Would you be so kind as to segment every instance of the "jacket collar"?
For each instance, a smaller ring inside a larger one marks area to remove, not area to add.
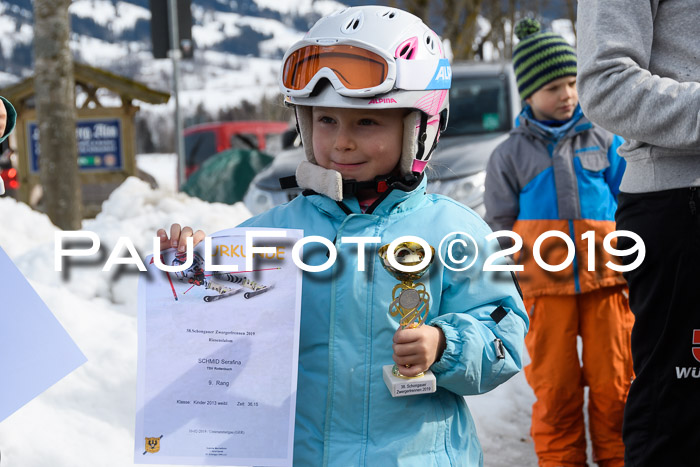
[[[516,128],[512,131],[532,135],[550,142],[556,142],[590,129],[594,125],[585,117],[579,103],[576,108],[573,115],[569,121],[558,127],[549,126],[536,120],[533,116],[531,107],[528,105],[522,110],[516,119]]]
[[[421,180],[412,191],[406,191],[399,189],[391,189],[378,199],[367,214],[363,213],[356,197],[349,197],[340,202],[337,202],[326,196],[317,193],[305,194],[307,200],[319,209],[332,217],[343,218],[349,215],[362,214],[382,217],[387,216],[392,212],[398,212],[412,210],[423,202],[426,191],[427,183],[427,179],[424,174]]]

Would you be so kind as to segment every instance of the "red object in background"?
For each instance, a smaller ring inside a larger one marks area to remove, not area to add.
[[[0,169],[0,177],[2,177],[6,190],[17,190],[19,187],[19,182],[17,179],[17,170],[13,167],[6,169]]]
[[[185,146],[185,175],[186,179],[201,166],[204,161],[213,155],[230,148],[243,146],[249,149],[265,150],[267,144],[266,139],[267,135],[281,134],[289,129],[289,123],[277,121],[237,121],[233,122],[218,122],[201,124],[189,127],[184,130]]]
[[[9,196],[14,196],[19,187],[18,173],[16,168],[13,165],[11,156],[13,152],[10,148],[8,139],[4,139],[0,144],[0,177],[3,182],[5,190],[4,196],[11,195]]]

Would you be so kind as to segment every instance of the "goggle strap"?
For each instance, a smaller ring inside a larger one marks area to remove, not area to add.
[[[451,86],[451,68],[448,60],[442,58],[420,59],[409,60],[397,58],[396,61],[396,79],[395,88],[406,90],[430,90],[449,89]]]

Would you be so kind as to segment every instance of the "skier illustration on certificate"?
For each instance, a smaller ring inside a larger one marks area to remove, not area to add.
[[[233,272],[215,272],[208,275],[204,270],[204,260],[199,252],[193,252],[193,264],[184,270],[173,273],[180,282],[184,282],[198,286],[204,286],[205,289],[212,291],[212,294],[203,296],[204,302],[210,302],[235,295],[243,291],[244,298],[248,299],[268,291],[272,288],[272,284],[268,285],[261,284],[251,279],[243,273]],[[179,266],[185,264],[186,260],[186,253],[177,253],[171,262],[173,266]],[[258,272],[261,270],[252,270],[251,272]],[[278,268],[267,268],[273,270]]]

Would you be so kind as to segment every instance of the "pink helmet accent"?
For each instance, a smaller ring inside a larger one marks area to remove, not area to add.
[[[413,160],[412,165],[412,169],[411,169],[413,172],[422,173],[428,161],[420,160]]]
[[[429,115],[434,115],[438,114],[448,94],[448,90],[437,90],[426,94],[426,95],[414,103],[414,107],[424,112]]]
[[[395,53],[395,57],[403,59],[410,60],[414,58],[418,43],[418,37],[414,36],[400,44],[397,48]]]

